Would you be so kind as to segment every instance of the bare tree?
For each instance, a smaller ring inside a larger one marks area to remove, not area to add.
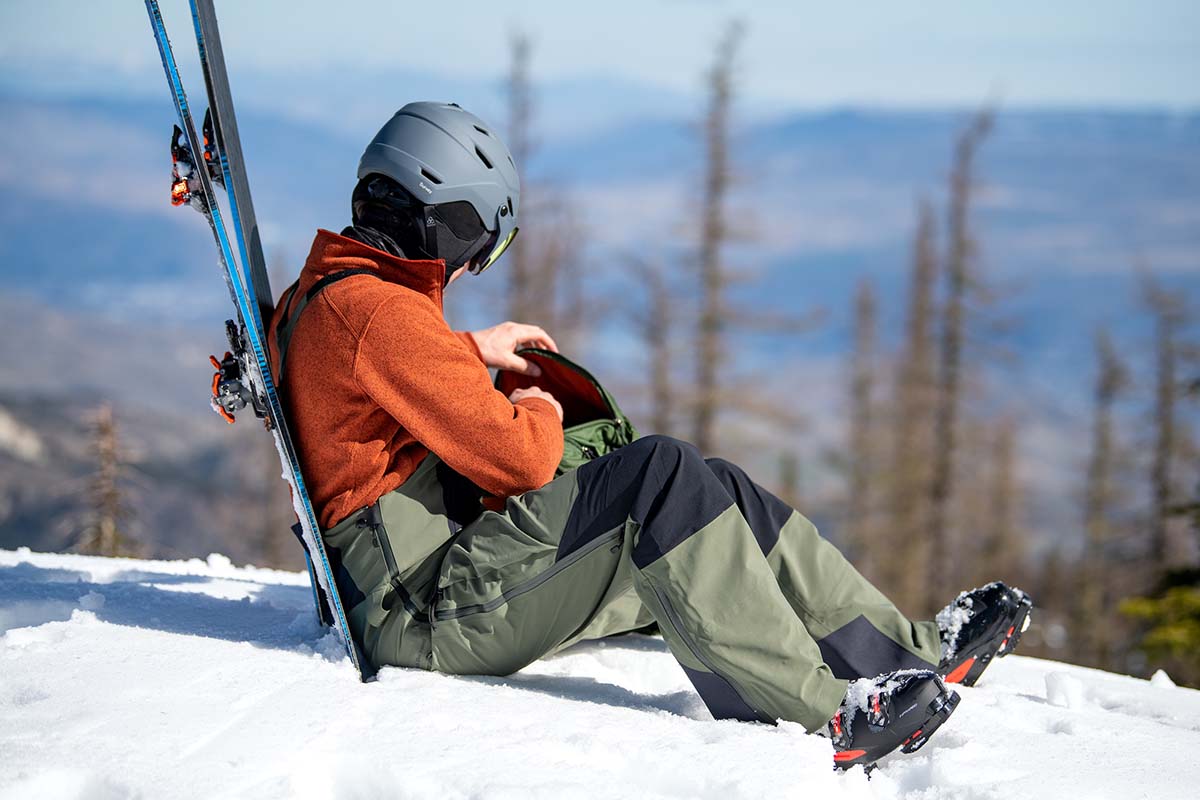
[[[982,544],[977,573],[981,582],[998,578],[1011,582],[1021,573],[1025,556],[1025,541],[1020,528],[1021,492],[1017,472],[1016,446],[1017,428],[1015,421],[1010,417],[1002,419],[993,426],[988,475],[986,523],[982,526]]]
[[[533,132],[534,98],[531,76],[532,42],[525,33],[516,33],[511,40],[511,64],[506,86],[508,113],[508,143],[522,178],[521,207],[521,234],[514,239],[507,252],[505,270],[509,278],[507,308],[509,319],[541,325],[555,336],[561,348],[568,351],[579,344],[590,310],[583,293],[581,253],[585,235],[566,194],[560,188],[531,179],[530,162],[535,152]]]
[[[674,319],[674,297],[661,266],[635,257],[630,262],[635,280],[645,291],[644,307],[633,312],[635,325],[644,350],[648,356],[650,401],[650,429],[661,435],[671,435],[673,430],[673,411],[677,402],[673,379],[673,350],[671,336]]]
[[[935,375],[933,328],[936,312],[934,294],[938,271],[933,210],[928,200],[922,198],[917,207],[917,222],[910,269],[904,346],[899,361],[895,387],[893,452],[891,457],[890,490],[891,529],[896,540],[903,543],[884,564],[881,580],[898,603],[910,609],[917,609],[925,599],[921,590],[923,573],[922,565],[926,563],[932,455],[932,434],[935,398]]]
[[[949,238],[945,263],[946,294],[940,337],[940,368],[935,426],[934,469],[930,488],[931,510],[929,537],[932,554],[929,565],[933,575],[927,583],[934,597],[945,594],[952,556],[950,545],[950,510],[954,489],[959,423],[963,391],[963,356],[968,327],[967,312],[968,295],[976,284],[974,266],[976,246],[970,226],[970,205],[975,186],[974,161],[979,148],[992,128],[993,114],[986,108],[970,123],[957,139],[950,182],[947,234]]]
[[[871,533],[870,526],[874,501],[875,442],[876,438],[874,412],[877,363],[877,305],[874,291],[870,281],[864,280],[859,283],[855,299],[854,326],[854,344],[851,363],[849,392],[850,414],[848,436],[849,488],[845,518],[845,539],[851,556],[860,570],[870,574]]]
[[[1114,434],[1114,406],[1127,381],[1127,373],[1106,330],[1096,333],[1095,347],[1098,370],[1095,386],[1091,449],[1084,495],[1085,557],[1077,623],[1088,656],[1095,664],[1106,665],[1110,657],[1110,626],[1105,619],[1110,613],[1113,599],[1110,589],[1108,553],[1112,537],[1111,520],[1116,490],[1114,478],[1117,460],[1117,447]]]
[[[555,187],[543,184],[536,187],[535,198],[540,198],[532,209],[534,222],[525,252],[533,282],[528,293],[533,302],[525,319],[540,324],[553,334],[564,352],[571,352],[580,346],[590,320],[601,313],[605,303],[585,294],[583,279],[585,275],[581,252],[585,238],[585,232],[566,193]]]
[[[708,106],[704,119],[705,172],[703,181],[699,259],[700,310],[697,327],[695,394],[693,400],[692,440],[702,452],[710,452],[715,448],[717,417],[721,403],[720,377],[726,353],[725,335],[727,324],[726,294],[729,280],[722,253],[729,231],[726,219],[726,206],[731,180],[730,155],[730,122],[734,91],[734,76],[738,49],[743,35],[743,25],[735,20],[727,26],[717,48],[714,60],[708,74]]]
[[[508,108],[508,142],[512,156],[520,170],[527,170],[532,150],[530,135],[533,111],[530,66],[532,44],[527,34],[517,32],[510,40],[510,71],[506,85]],[[508,313],[510,320],[533,321],[536,310],[532,296],[534,280],[527,255],[528,246],[525,238],[518,236],[510,246],[506,256],[506,271],[509,277]],[[532,196],[527,185],[522,187],[522,207],[519,212],[527,216],[527,207]]]
[[[78,550],[84,553],[109,557],[130,556],[136,552],[126,524],[132,517],[132,511],[127,503],[122,486],[122,454],[117,423],[111,405],[105,403],[96,411],[93,421],[93,436],[90,451],[96,466],[87,489],[90,507],[89,518],[78,544]]]
[[[1174,463],[1181,437],[1177,416],[1177,403],[1179,391],[1178,365],[1180,352],[1179,330],[1185,322],[1186,310],[1179,296],[1164,289],[1147,273],[1143,273],[1143,299],[1155,322],[1155,397],[1153,413],[1154,435],[1150,473],[1151,504],[1150,527],[1150,553],[1154,568],[1160,574],[1169,568],[1172,555],[1170,532],[1174,510]]]

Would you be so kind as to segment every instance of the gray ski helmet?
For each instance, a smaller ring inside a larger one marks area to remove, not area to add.
[[[460,201],[470,203],[491,235],[471,271],[477,275],[496,261],[516,235],[520,185],[515,164],[507,147],[487,124],[455,104],[422,101],[406,104],[381,128],[364,152],[357,171],[360,180],[371,174],[381,174],[397,182],[419,201],[431,206]]]

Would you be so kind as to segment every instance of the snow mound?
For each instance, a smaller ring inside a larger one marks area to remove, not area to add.
[[[1064,672],[1052,672],[1045,675],[1046,695],[1047,701],[1054,706],[1071,709],[1080,709],[1086,704],[1086,691],[1083,683],[1073,676]]]
[[[581,645],[507,678],[445,676],[413,670],[384,669],[376,683],[362,685],[333,635],[315,623],[306,575],[233,566],[225,559],[158,562],[0,551],[0,798],[335,798],[849,798],[947,800],[951,798],[1193,798],[1200,775],[1200,691],[1012,655],[993,664],[977,688],[962,688],[959,710],[917,755],[886,758],[868,780],[861,769],[835,774],[830,743],[788,723],[776,727],[712,720],[660,639],[634,635]]]
[[[1173,688],[1177,686],[1171,678],[1164,670],[1159,669],[1150,677],[1150,683],[1155,686],[1166,688]]]

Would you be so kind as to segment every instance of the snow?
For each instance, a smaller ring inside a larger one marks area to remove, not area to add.
[[[881,675],[875,678],[860,678],[849,683],[846,690],[846,696],[841,707],[849,709],[856,707],[862,711],[867,713],[870,697],[874,694],[881,692],[885,694],[892,692],[902,684],[902,678],[911,675],[926,676],[930,675],[930,670],[912,669],[905,669],[889,673],[887,680],[880,682]]]
[[[1200,776],[1200,691],[1017,656],[999,659],[975,688],[957,688],[964,697],[956,713],[918,754],[886,758],[868,780],[860,768],[835,774],[830,743],[791,724],[772,726],[712,721],[660,640],[636,635],[579,646],[507,678],[457,677],[386,668],[374,684],[360,684],[337,639],[315,623],[306,575],[234,566],[224,557],[170,563],[17,552],[0,553],[0,798],[360,798],[721,798],[806,797],[945,800],[952,798],[1195,798]]]
[[[1081,681],[1068,673],[1055,671],[1045,674],[1046,699],[1052,705],[1069,709],[1079,709],[1084,707],[1086,703],[1087,690]]]
[[[1150,683],[1155,686],[1167,688],[1172,688],[1176,686],[1175,682],[1171,678],[1164,670],[1160,669],[1154,672],[1150,679]]]
[[[41,460],[45,452],[45,448],[42,441],[36,432],[23,425],[11,414],[4,408],[0,406],[0,450],[8,453],[23,461],[36,463]]]
[[[936,614],[935,621],[942,634],[942,660],[952,659],[957,651],[958,636],[963,626],[971,619],[974,601],[970,594],[972,590],[962,592],[949,604]]]

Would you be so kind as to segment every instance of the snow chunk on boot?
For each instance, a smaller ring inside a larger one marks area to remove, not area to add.
[[[957,598],[938,613],[935,619],[941,635],[941,659],[937,672],[948,682],[972,687],[995,656],[1002,657],[1013,651],[1022,633],[1029,627],[1032,599],[1021,590],[997,581],[959,594]]]

